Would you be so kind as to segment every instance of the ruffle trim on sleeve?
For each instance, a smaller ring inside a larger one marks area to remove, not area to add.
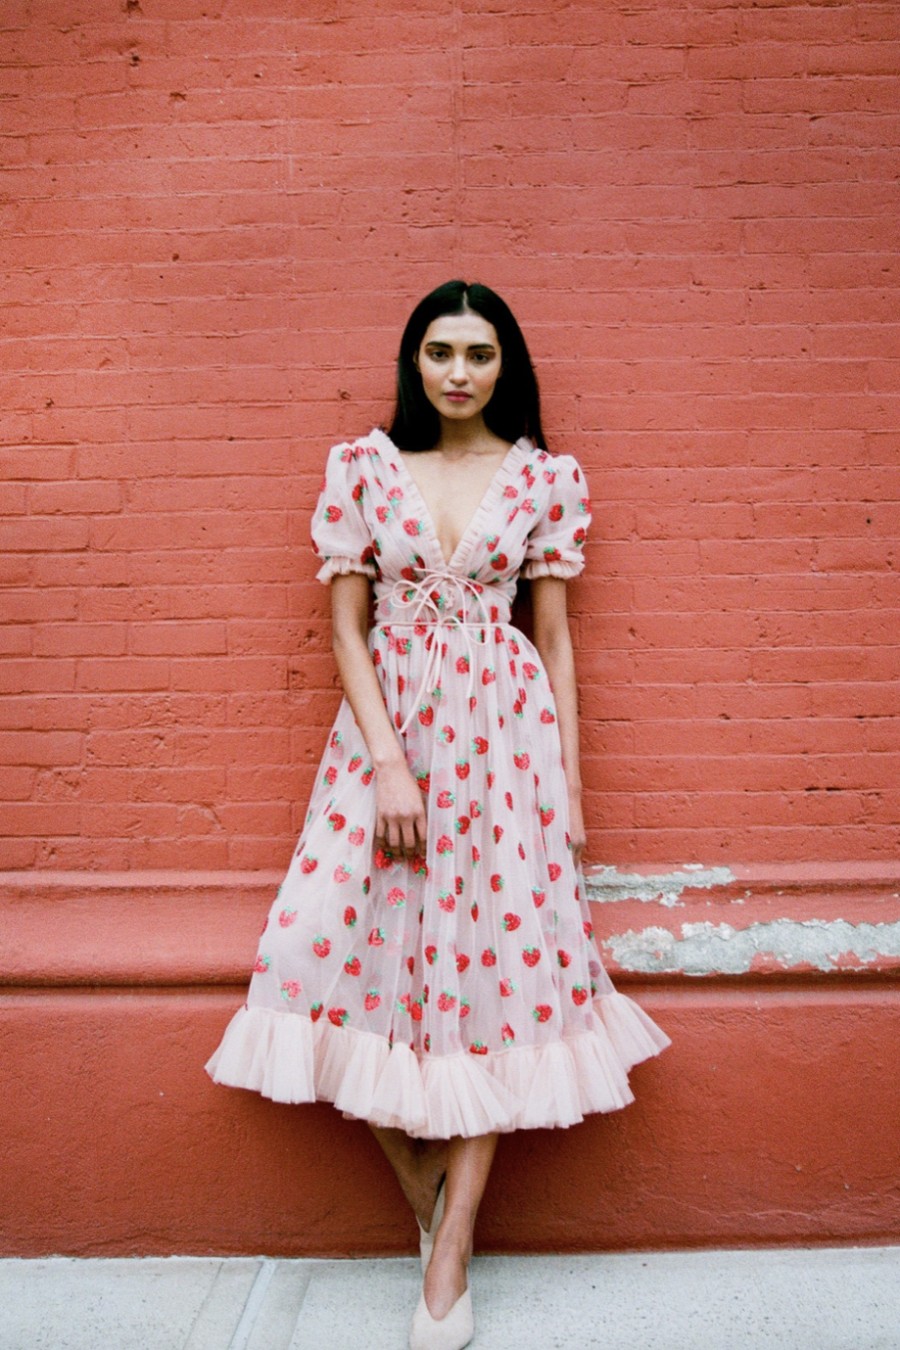
[[[374,580],[377,574],[376,567],[372,564],[364,563],[357,559],[339,556],[332,556],[326,558],[316,574],[316,580],[326,584],[335,576],[357,573]]]
[[[521,570],[521,575],[528,579],[533,579],[548,576],[569,580],[578,576],[584,570],[585,562],[583,558],[571,561],[562,559],[553,561],[547,561],[536,559],[525,562]]]
[[[618,1110],[634,1100],[627,1079],[628,1068],[665,1050],[670,1040],[629,997],[613,992],[594,1001],[593,1028],[540,1047],[518,1047],[477,1056],[465,1051],[449,1056],[419,1058],[407,1044],[388,1045],[382,1038],[322,1019],[314,1024],[306,1016],[246,1006],[236,1012],[206,1070],[216,1083],[253,1090],[278,1102],[297,1103],[327,1100],[351,1117],[402,1130],[415,1137],[443,1139],[528,1128],[570,1127],[590,1113]]]

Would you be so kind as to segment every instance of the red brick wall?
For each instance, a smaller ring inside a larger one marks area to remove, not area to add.
[[[551,446],[583,458],[598,508],[587,577],[572,590],[582,687],[592,861],[893,858],[898,845],[898,446],[897,159],[900,14],[895,3],[579,3],[562,0],[297,0],[5,0],[0,15],[3,249],[12,272],[1,297],[3,507],[2,750],[6,868],[253,868],[286,863],[335,698],[323,590],[314,583],[306,526],[327,445],[388,415],[396,338],[412,300],[452,274],[482,279],[506,294],[522,319],[541,373]]]

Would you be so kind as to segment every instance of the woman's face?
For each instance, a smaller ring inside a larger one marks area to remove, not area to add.
[[[451,421],[461,421],[480,415],[492,397],[502,366],[502,354],[494,326],[477,313],[466,313],[442,316],[432,322],[426,331],[415,358],[426,396],[441,417]]]

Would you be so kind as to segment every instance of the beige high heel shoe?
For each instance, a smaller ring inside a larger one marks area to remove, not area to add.
[[[429,1312],[423,1291],[412,1322],[409,1340],[409,1350],[463,1350],[471,1341],[474,1335],[474,1318],[470,1291],[468,1287],[444,1318],[434,1319]]]
[[[421,1268],[424,1275],[431,1257],[436,1233],[443,1217],[445,1201],[445,1187],[446,1175],[444,1175],[439,1184],[430,1228],[426,1229],[417,1221],[420,1233],[420,1252]]]

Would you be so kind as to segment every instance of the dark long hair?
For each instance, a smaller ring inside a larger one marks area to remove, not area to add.
[[[429,325],[438,317],[475,312],[494,326],[501,350],[502,370],[492,396],[484,411],[484,421],[490,432],[512,443],[527,434],[539,448],[546,448],[541,422],[538,384],[523,334],[511,310],[499,295],[484,285],[453,280],[438,287],[421,300],[410,316],[402,337],[398,356],[396,408],[387,434],[396,445],[405,452],[432,449],[439,440],[441,428],[439,414],[426,397],[415,359]]]

